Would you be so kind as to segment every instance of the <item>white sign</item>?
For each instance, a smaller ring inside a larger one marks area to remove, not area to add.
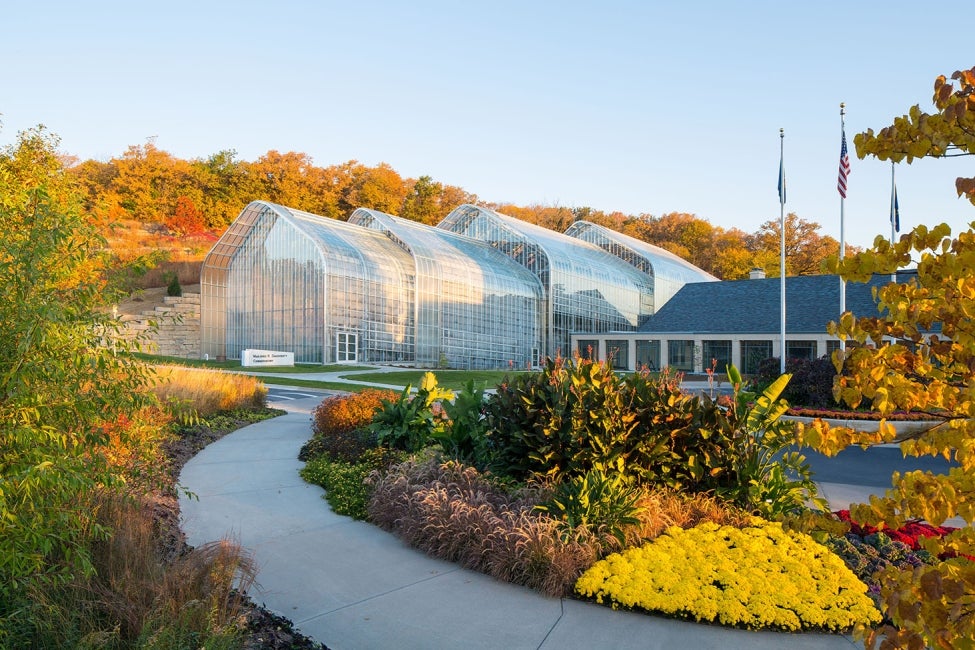
[[[270,351],[266,350],[246,349],[242,351],[241,364],[244,367],[267,366],[294,366],[294,353],[290,352]]]

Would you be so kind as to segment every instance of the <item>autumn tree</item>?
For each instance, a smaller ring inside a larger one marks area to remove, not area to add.
[[[716,229],[713,241],[713,256],[704,265],[699,267],[722,279],[729,280],[743,279],[748,277],[750,271],[755,267],[754,256],[747,247],[748,235],[739,229],[734,228],[727,230]]]
[[[161,223],[174,213],[178,196],[187,194],[185,188],[191,185],[191,168],[187,161],[176,158],[169,153],[160,149],[151,140],[144,145],[130,147],[122,157],[111,159],[116,172],[109,185],[110,199],[114,199],[130,218],[149,223]]]
[[[695,215],[683,213],[670,213],[657,217],[644,214],[624,221],[620,230],[624,233],[673,253],[721,279],[736,279],[746,276],[753,265],[753,254],[746,247],[746,234],[737,229],[725,230]]]
[[[489,203],[488,207],[511,217],[552,230],[559,232],[563,232],[578,219],[573,210],[565,206],[553,205],[532,204],[527,206],[519,206],[508,203]]]
[[[215,230],[223,229],[232,222],[246,205],[257,196],[261,196],[259,188],[263,187],[256,174],[251,171],[247,164],[237,160],[237,153],[233,150],[223,150],[203,159],[191,162],[193,184],[199,191],[199,195],[194,197],[184,192],[184,196],[191,199],[200,212],[206,227]]]
[[[145,368],[128,354],[116,354],[104,344],[115,326],[104,308],[110,297],[103,276],[107,244],[81,209],[82,195],[56,155],[58,139],[41,128],[19,134],[17,143],[0,151],[0,285],[5,293],[0,305],[0,562],[0,647],[29,647],[16,636],[37,623],[34,597],[92,570],[88,550],[93,539],[105,538],[109,532],[98,526],[88,500],[96,492],[119,484],[117,474],[96,451],[108,442],[103,425],[117,414],[131,414],[144,403]]]
[[[820,224],[802,219],[794,213],[788,213],[785,218],[785,240],[786,276],[821,274],[823,262],[830,256],[837,253],[839,249],[839,242],[831,237],[819,235]],[[781,225],[779,220],[771,220],[762,224],[759,230],[748,239],[747,246],[755,255],[755,265],[764,268],[768,277],[776,277],[780,276],[781,238]],[[855,248],[848,247],[849,252],[856,252]]]
[[[165,224],[171,233],[177,236],[194,235],[202,233],[205,229],[202,213],[197,208],[192,199],[182,194],[177,200],[176,206],[173,214],[166,219]]]
[[[415,181],[407,194],[399,214],[402,218],[430,225],[436,224],[444,216],[441,212],[441,207],[439,202],[442,185],[433,181],[430,176],[422,176]]]
[[[957,87],[942,75],[934,81],[933,103],[938,112],[930,114],[922,111],[918,104],[911,107],[908,114],[895,119],[893,124],[875,133],[872,128],[853,137],[857,155],[861,159],[871,154],[881,160],[906,161],[910,164],[914,159],[926,157],[938,158],[975,154],[975,67],[968,70],[955,71],[950,78],[958,83]],[[975,205],[975,177],[960,177],[955,183],[958,196],[964,195]]]
[[[880,635],[886,635],[888,647],[972,647],[975,642],[975,563],[961,555],[975,556],[975,404],[971,390],[975,383],[975,275],[975,231],[970,229],[951,240],[949,227],[943,224],[930,230],[920,225],[894,245],[878,236],[873,248],[830,265],[849,281],[867,281],[874,273],[887,274],[916,263],[917,279],[906,283],[890,283],[877,290],[879,312],[876,316],[843,314],[838,324],[830,323],[829,332],[855,344],[835,356],[836,367],[845,371],[835,379],[834,396],[854,408],[866,403],[884,418],[897,410],[922,412],[936,424],[924,431],[909,436],[899,444],[905,456],[943,456],[956,464],[945,474],[917,471],[892,474],[892,486],[882,497],[872,496],[869,503],[850,507],[856,522],[894,529],[917,517],[938,526],[951,517],[961,517],[968,525],[942,539],[924,539],[924,546],[936,557],[946,558],[934,565],[908,569],[891,566],[881,574],[881,597],[894,626],[867,633],[867,646],[872,648]],[[882,421],[880,432],[867,434],[817,423],[803,432],[803,441],[829,456],[854,443],[866,445],[894,441],[894,430]]]
[[[108,200],[108,190],[118,173],[117,169],[111,162],[101,162],[93,160],[87,160],[79,163],[77,162],[67,167],[67,171],[75,180],[83,202],[82,207],[86,214],[104,224],[120,218],[121,214],[120,209],[115,202]]]
[[[407,190],[402,178],[392,167],[384,162],[375,167],[357,166],[353,168],[351,181],[340,201],[345,213],[343,218],[347,219],[356,208],[368,208],[395,215],[399,212],[407,196]]]
[[[270,150],[247,167],[254,180],[251,190],[257,193],[250,200],[265,200],[303,211],[314,212],[327,178],[314,165],[311,157],[304,153],[292,152],[281,153],[275,150]]]

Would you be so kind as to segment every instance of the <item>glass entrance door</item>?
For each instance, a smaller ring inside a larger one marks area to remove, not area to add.
[[[338,332],[336,335],[336,362],[341,363],[357,363],[358,334],[353,332]]]

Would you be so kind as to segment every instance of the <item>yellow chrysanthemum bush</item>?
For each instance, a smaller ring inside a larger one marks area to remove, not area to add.
[[[866,586],[848,569],[840,558],[807,535],[783,529],[781,524],[755,518],[745,527],[721,526],[708,522],[687,530],[674,526],[652,542],[611,555],[593,565],[579,579],[574,587],[578,595],[617,607],[629,608],[752,629],[770,628],[794,631],[814,629],[845,632],[858,623],[878,623],[881,617],[868,596]]]

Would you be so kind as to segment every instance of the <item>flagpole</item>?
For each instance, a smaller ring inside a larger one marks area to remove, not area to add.
[[[840,209],[840,232],[839,259],[843,261],[845,254],[844,212],[845,208],[845,175],[841,172]],[[842,147],[840,164],[842,169],[844,163],[843,158],[846,154],[845,131],[845,104],[841,101],[840,106],[841,128]],[[846,284],[845,280],[841,275],[840,280],[840,288],[839,311],[841,316],[846,310]],[[842,337],[840,340],[840,350],[845,350],[845,341]]]
[[[780,206],[780,228],[781,238],[780,261],[780,332],[781,336],[780,359],[780,374],[785,374],[786,356],[786,269],[785,246],[786,239],[785,232],[785,216],[784,209],[786,198],[786,185],[784,173],[784,129],[780,127],[780,167],[779,184]]]

